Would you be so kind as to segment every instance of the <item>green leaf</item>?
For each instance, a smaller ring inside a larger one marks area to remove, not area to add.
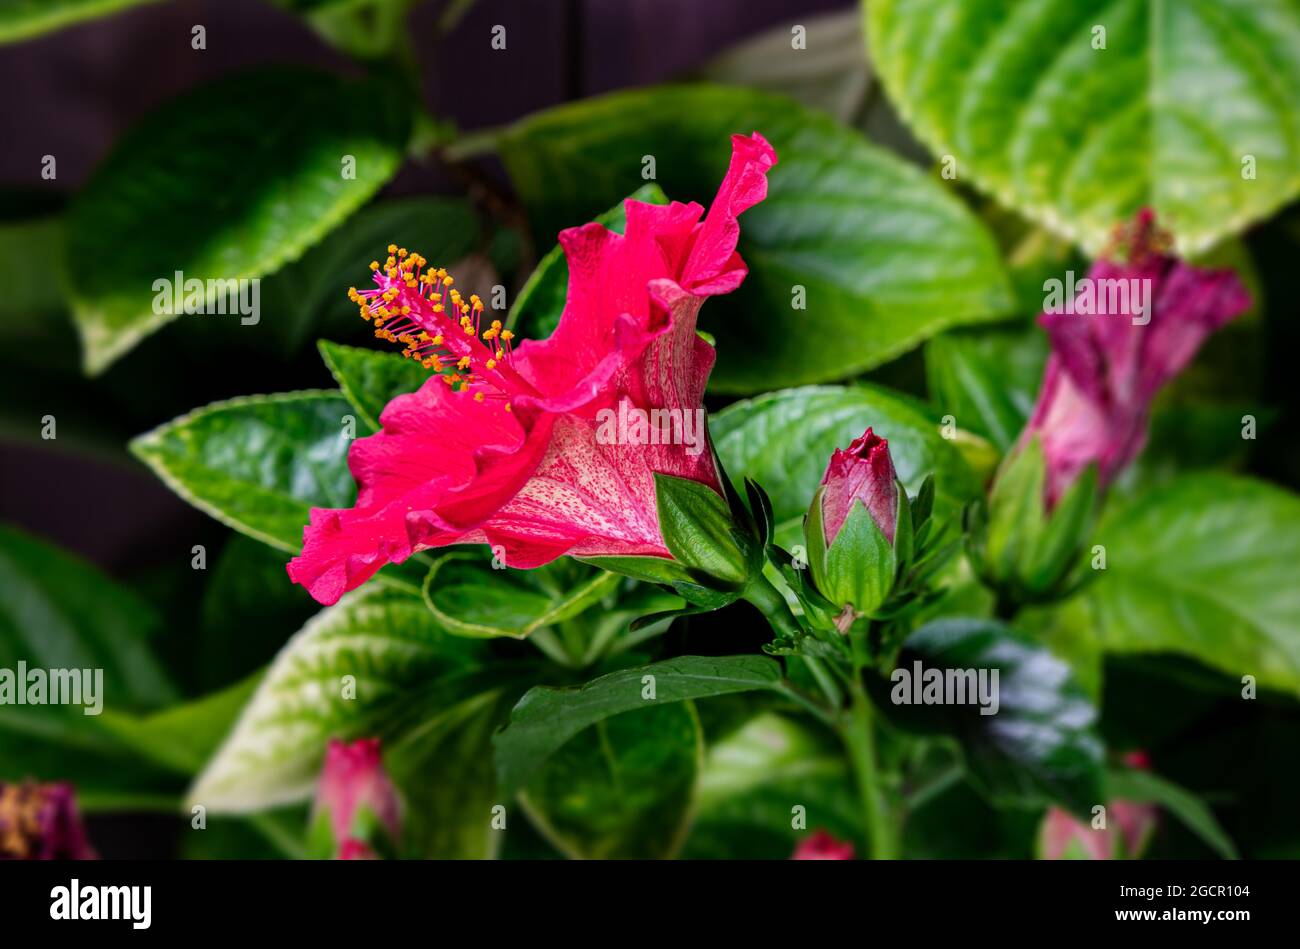
[[[103,709],[134,709],[160,706],[175,699],[175,690],[155,658],[153,640],[162,622],[151,606],[89,564],[11,527],[0,526],[0,667],[13,670],[21,660],[31,669],[86,669],[103,671]],[[0,707],[0,727],[23,711],[30,713],[44,712],[89,723],[82,707],[41,706],[23,709]]]
[[[703,328],[716,335],[719,360],[711,383],[717,392],[747,392],[843,377],[887,362],[944,328],[993,318],[1011,307],[1011,291],[993,239],[955,196],[914,168],[822,115],[784,98],[750,90],[707,85],[683,85],[616,93],[547,110],[488,137],[500,153],[517,189],[532,210],[539,236],[588,219],[643,183],[643,157],[654,156],[658,183],[674,200],[711,202],[728,165],[730,134],[759,131],[773,143],[781,162],[770,172],[768,199],[743,215],[740,251],[750,272],[740,292],[711,301],[703,312]],[[803,288],[804,309],[796,309],[798,287]]]
[[[423,584],[424,601],[436,621],[451,634],[477,638],[508,637],[522,639],[541,627],[569,620],[601,601],[616,588],[620,578],[615,574],[558,561],[533,570],[495,569],[483,554],[456,552],[442,556],[430,568]]]
[[[1111,770],[1106,777],[1106,799],[1155,804],[1175,817],[1191,830],[1208,846],[1225,859],[1234,860],[1239,857],[1235,846],[1203,801],[1187,790],[1147,771],[1137,769]]]
[[[348,346],[321,340],[317,344],[322,357],[340,387],[342,393],[357,411],[362,421],[374,432],[380,429],[379,417],[386,405],[396,396],[416,391],[432,374],[412,359],[402,357],[398,353]]]
[[[865,6],[872,60],[905,120],[936,155],[954,155],[959,174],[1014,209],[1097,253],[1104,248],[1116,223],[1147,204],[1172,228],[1183,254],[1194,253],[1268,215],[1300,193],[1300,7],[1291,0],[1119,0],[1103,7],[1063,0],[998,0],[953,4],[945,0],[873,0]],[[1255,178],[1243,175],[1243,157],[1257,161]],[[1105,49],[1094,48],[1100,26],[1105,29]]]
[[[778,662],[763,656],[744,655],[727,657],[684,656],[650,665],[616,671],[575,688],[537,687],[529,690],[514,708],[509,725],[494,739],[498,775],[504,792],[511,793],[525,784],[552,754],[583,729],[619,713],[667,703],[759,689],[777,689],[782,675]],[[643,697],[653,685],[654,699]]]
[[[398,169],[408,133],[409,117],[382,88],[298,69],[274,69],[221,80],[181,97],[146,118],[117,147],[69,209],[68,257],[75,274],[73,312],[83,337],[85,369],[95,374],[177,314],[159,312],[157,281],[172,282],[177,271],[187,280],[256,280],[300,256],[370,198]],[[208,313],[187,319],[254,320],[254,315]],[[205,286],[205,300],[215,309],[219,289]],[[346,158],[355,158],[355,177],[347,177]]]
[[[1042,378],[1048,348],[1046,335],[1034,326],[1017,329],[949,332],[934,338],[926,344],[925,357],[930,398],[941,414],[953,416],[958,429],[965,429],[987,438],[1004,454],[1012,447],[1030,417]]]
[[[318,389],[264,396],[248,396],[211,404],[167,423],[131,441],[130,448],[180,497],[233,529],[282,550],[296,553],[312,506],[348,507],[355,499],[355,487],[346,462],[349,440],[345,422],[355,410],[338,393]]]
[[[710,748],[701,774],[697,815],[682,855],[691,859],[788,859],[802,837],[820,828],[843,840],[860,841],[863,835],[859,801],[841,749],[793,721],[771,713],[762,713]],[[794,805],[805,807],[806,830],[794,830],[791,818]]]
[[[1300,498],[1259,481],[1207,472],[1188,476],[1144,493],[1122,508],[1109,513],[1098,530],[1097,540],[1106,550],[1106,569],[1085,593],[1098,638],[1110,652],[1177,652],[1234,676],[1255,675],[1260,688],[1298,695],[1300,687]]]
[[[729,475],[739,484],[747,476],[762,484],[770,494],[775,519],[779,523],[803,517],[834,449],[846,447],[869,427],[889,441],[890,453],[900,480],[914,493],[928,474],[934,473],[940,516],[945,517],[979,494],[979,485],[952,444],[942,438],[937,421],[930,418],[925,409],[901,395],[876,386],[822,386],[783,390],[736,403],[710,417],[710,432]]]
[[[348,595],[313,618],[288,643],[272,665],[229,735],[188,793],[188,801],[205,805],[211,813],[244,813],[307,799],[313,791],[329,738],[375,737],[394,749],[418,730],[433,728],[439,717],[492,687],[481,674],[478,646],[440,631],[418,596],[373,584]]]
[[[906,670],[909,677],[870,681],[883,714],[909,729],[954,735],[964,750],[967,765],[978,786],[998,805],[1029,806],[1056,801],[1083,815],[1102,798],[1103,746],[1095,730],[1096,711],[1065,663],[996,620],[955,618],[931,621],[906,639],[895,670]],[[985,716],[976,704],[904,704],[925,681],[916,682],[915,665],[919,661],[923,669],[990,670],[998,671],[997,712]]]
[[[504,722],[519,691],[499,688],[468,699],[409,733],[385,751],[385,765],[406,802],[402,852],[421,859],[487,859],[497,857],[505,834],[493,826],[493,808],[498,802],[490,736]],[[508,684],[504,676],[498,685]]]
[[[219,691],[147,716],[135,716],[105,711],[102,723],[107,730],[145,759],[183,775],[195,776],[217,748],[262,680],[262,673],[256,673],[243,681]]]
[[[703,759],[703,734],[691,701],[637,710],[594,723],[556,751],[520,794],[520,802],[539,831],[566,856],[588,859],[663,859],[676,856],[690,822],[696,779]]]
[[[565,304],[568,285],[568,267],[563,248],[556,244],[541,260],[520,291],[506,321],[507,327],[527,338],[541,339],[549,337],[558,325]],[[623,233],[626,223],[625,203],[620,201],[611,208],[595,217],[595,221],[618,233]],[[652,183],[643,186],[627,196],[627,200],[635,200],[658,205],[668,204],[668,199],[658,185]]]
[[[158,0],[7,0],[0,8],[0,44],[22,41],[83,21],[104,16]]]
[[[165,770],[142,760],[105,728],[106,718],[156,708],[175,700],[176,691],[154,656],[154,640],[162,621],[149,604],[83,561],[9,527],[0,527],[0,667],[18,675],[20,661],[31,669],[102,670],[102,682],[93,702],[83,693],[83,705],[0,705],[0,780],[67,780],[77,784],[79,803],[85,811],[131,806],[138,810],[174,805],[178,788]],[[86,715],[87,708],[100,707],[100,714]]]

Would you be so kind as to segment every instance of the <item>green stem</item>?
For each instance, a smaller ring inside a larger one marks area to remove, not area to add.
[[[896,855],[888,805],[885,798],[878,764],[875,737],[874,712],[862,682],[862,673],[868,663],[862,634],[857,629],[850,632],[852,638],[854,674],[849,684],[850,698],[849,716],[840,732],[850,758],[858,788],[868,835],[868,851],[872,859],[893,859]]]
[[[859,684],[851,688],[850,718],[842,733],[855,775],[868,833],[869,852],[872,859],[892,859],[895,855],[887,806],[884,800],[877,763],[872,709],[863,689]]]
[[[771,583],[766,577],[759,572],[748,584],[742,594],[743,598],[760,610],[777,633],[795,639],[802,637],[803,631],[784,597]]]

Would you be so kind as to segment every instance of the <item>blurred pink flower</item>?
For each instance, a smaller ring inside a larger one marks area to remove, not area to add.
[[[364,810],[369,812],[394,843],[399,839],[401,826],[399,801],[395,790],[382,765],[379,740],[371,738],[347,743],[337,739],[330,739],[318,788],[315,809],[317,813],[327,813],[337,850],[336,856],[341,859],[356,859],[375,855],[370,841],[359,838],[358,812]]]
[[[428,261],[393,245],[385,265],[373,262],[377,289],[350,294],[381,337],[406,344],[406,353],[437,373],[416,392],[393,399],[380,416],[383,431],[353,443],[348,460],[360,490],[351,510],[313,509],[301,553],[288,566],[289,575],[321,603],[330,604],[390,562],[400,563],[419,550],[459,543],[501,545],[511,567],[537,567],[563,554],[670,556],[658,528],[653,475],[658,472],[698,481],[722,492],[711,454],[680,444],[611,444],[597,436],[597,414],[626,400],[641,411],[666,410],[698,418],[715,351],[696,334],[696,317],[705,298],[737,289],[748,270],[736,251],[740,214],[766,196],[766,173],[777,162],[773,148],[758,133],[733,137],[731,163],[709,212],[696,203],[659,206],[628,200],[624,235],[595,223],[563,231],[559,238],[568,261],[569,281],[563,316],[550,339],[516,344],[498,320],[482,326],[483,304],[475,295],[464,301],[444,270],[422,269]]]
[[[1086,315],[1061,312],[1043,313],[1038,320],[1048,333],[1052,349],[1036,405],[1024,437],[1039,436],[1047,463],[1046,503],[1051,508],[1088,464],[1097,464],[1100,484],[1105,488],[1141,451],[1146,441],[1149,407],[1158,390],[1182,370],[1211,333],[1250,307],[1251,297],[1232,271],[1194,268],[1162,252],[1165,239],[1157,232],[1153,212],[1145,208],[1119,237],[1128,250],[1124,261],[1100,258],[1087,273],[1094,287],[1101,281],[1140,281],[1126,286],[1147,288],[1146,294],[1123,293],[1119,312]]]
[[[898,484],[887,441],[868,428],[864,434],[853,441],[847,449],[835,449],[820,484],[825,487],[822,497],[823,529],[826,545],[831,545],[856,501],[862,501],[876,525],[892,545],[895,535],[898,504]]]
[[[854,856],[854,847],[852,843],[840,841],[825,830],[818,830],[799,841],[791,859],[796,860],[851,860]]]
[[[0,859],[46,860],[53,859],[85,860],[97,857],[87,840],[76,806],[73,785],[63,782],[43,784],[33,782],[13,783],[0,782]]]
[[[1135,859],[1141,856],[1157,824],[1158,808],[1152,804],[1115,800],[1106,804],[1106,828],[1094,830],[1091,825],[1056,807],[1049,808],[1039,831],[1039,859],[1061,859],[1069,856],[1072,843],[1078,843],[1077,855],[1089,859]],[[1145,770],[1150,768],[1149,758],[1143,750],[1125,755],[1124,760],[1130,767]]]

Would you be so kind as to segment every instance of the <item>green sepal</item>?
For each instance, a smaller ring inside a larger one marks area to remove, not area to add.
[[[853,504],[834,541],[826,551],[823,574],[818,580],[818,588],[833,603],[851,605],[858,614],[869,615],[885,602],[893,588],[898,566],[898,558],[894,548],[877,525],[865,505],[859,502]]]
[[[712,589],[740,591],[750,577],[755,545],[753,537],[738,525],[731,505],[706,484],[657,472],[654,476],[659,527],[665,543],[675,560],[686,568],[695,582]]]

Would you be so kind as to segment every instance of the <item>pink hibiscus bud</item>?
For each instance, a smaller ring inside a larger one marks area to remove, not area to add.
[[[869,426],[864,434],[852,442],[847,450],[835,449],[822,479],[822,524],[827,546],[833,543],[855,502],[860,501],[866,508],[875,524],[889,542],[893,543],[896,525],[899,491],[897,478],[886,440],[876,435]]]
[[[860,616],[870,615],[888,599],[900,567],[910,555],[911,511],[906,493],[898,481],[886,441],[869,428],[846,449],[834,450],[805,522],[805,537],[813,582],[819,593],[839,612],[834,624],[843,632]]]
[[[0,782],[0,859],[40,860],[63,859],[81,860],[94,859],[97,855],[89,845],[76,806],[73,786],[63,782],[43,784],[33,782],[13,783]]]
[[[697,314],[707,298],[736,290],[748,271],[737,250],[741,214],[764,198],[776,153],[760,134],[732,136],[730,165],[707,212],[697,203],[654,205],[628,199],[624,234],[594,223],[562,231],[558,238],[568,260],[568,294],[558,326],[546,341],[518,341],[474,293],[463,296],[450,273],[405,248],[390,244],[386,257],[373,261],[374,287],[348,293],[379,338],[402,345],[406,356],[431,371],[420,390],[393,399],[380,415],[381,432],[352,442],[348,462],[359,487],[356,504],[348,509],[312,509],[301,554],[288,563],[288,574],[322,604],[331,604],[389,563],[401,563],[418,551],[455,544],[490,544],[507,567],[536,568],[566,554],[587,559],[660,560],[668,572],[679,566],[661,529],[656,476],[695,482],[722,500],[725,492],[708,441],[702,399],[715,356],[713,348],[696,333]],[[714,498],[696,499],[693,507],[706,510]],[[736,571],[729,550],[722,565]]]
[[[399,801],[395,788],[383,768],[379,739],[369,738],[348,743],[334,738],[329,742],[314,809],[313,830],[314,849],[319,856],[331,856],[338,859],[367,859],[392,850],[399,838],[401,826]]]
[[[836,838],[827,831],[819,829],[812,834],[800,840],[790,859],[795,860],[853,860],[855,852],[853,844]]]
[[[1144,448],[1150,405],[1158,391],[1190,362],[1208,335],[1251,307],[1250,295],[1232,270],[1195,268],[1165,253],[1171,240],[1157,229],[1153,212],[1144,208],[1131,224],[1117,232],[1116,249],[1126,250],[1122,261],[1108,254],[1090,268],[1087,281],[1068,305],[1043,313],[1038,319],[1049,335],[1052,349],[1038,400],[1023,438],[1037,438],[1041,443],[1046,465],[1044,496],[1049,509],[1055,506],[1084,469],[1096,465],[1100,488],[1105,489]]]

